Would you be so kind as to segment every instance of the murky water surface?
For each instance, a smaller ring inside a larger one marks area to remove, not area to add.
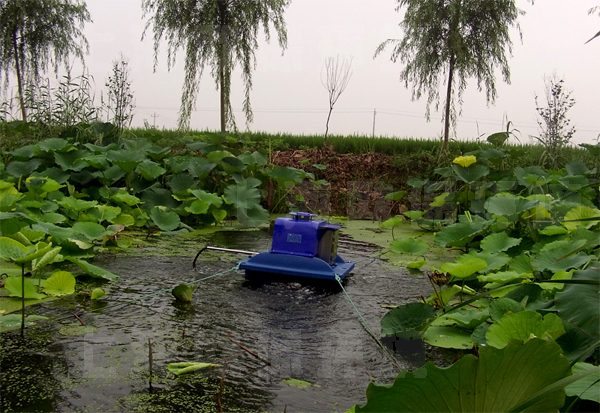
[[[178,303],[170,293],[160,291],[232,268],[237,257],[212,253],[199,256],[197,272],[191,269],[192,258],[204,244],[192,239],[180,240],[187,256],[99,256],[93,263],[121,276],[118,280],[102,285],[108,296],[94,303],[84,296],[75,296],[29,308],[27,312],[49,316],[53,320],[27,330],[25,343],[13,332],[0,335],[2,349],[2,408],[8,411],[76,411],[87,412],[174,411],[217,412],[219,400],[224,412],[343,412],[355,404],[365,401],[365,391],[370,381],[392,382],[398,371],[362,326],[349,300],[340,290],[294,283],[248,284],[241,273],[230,272],[198,283],[191,304]],[[410,275],[405,270],[368,257],[374,249],[341,242],[339,254],[358,264],[345,284],[346,291],[375,333],[379,332],[379,322],[386,311],[381,305],[411,302],[431,291],[426,277]],[[271,244],[267,232],[216,233],[207,240],[211,245],[256,251],[267,250]],[[423,348],[417,343],[404,343],[396,356],[402,368],[416,368],[424,363]],[[178,377],[167,371],[167,364],[181,361],[193,361],[217,363],[225,366]],[[79,324],[71,312],[76,312],[87,326],[96,326],[98,331],[79,336],[68,336],[58,333],[62,327]],[[305,388],[290,387],[284,380],[291,378],[314,384]],[[149,385],[149,340],[153,351],[153,374]],[[260,355],[264,360],[254,357],[235,343]]]

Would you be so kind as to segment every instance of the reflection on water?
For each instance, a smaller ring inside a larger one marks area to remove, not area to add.
[[[199,272],[191,271],[191,261],[201,245],[189,240],[189,255],[185,257],[122,257],[106,256],[96,259],[95,264],[120,275],[119,279],[102,287],[109,294],[102,301],[93,303],[80,299],[68,299],[46,304],[35,310],[54,318],[67,317],[74,307],[86,324],[98,327],[98,332],[81,336],[51,335],[52,345],[60,349],[66,372],[58,375],[47,369],[40,369],[36,374],[60,382],[61,391],[52,393],[48,409],[41,405],[31,405],[32,410],[123,411],[218,411],[216,396],[220,394],[224,411],[325,412],[345,411],[354,404],[364,401],[366,388],[372,377],[380,382],[391,382],[398,372],[361,325],[358,317],[343,293],[338,290],[293,283],[248,284],[241,273],[229,273],[197,284],[191,304],[178,303],[170,293],[154,294],[159,291],[231,268],[238,257],[229,255],[200,257],[197,265]],[[422,277],[409,276],[403,269],[375,260],[359,262],[365,258],[341,247],[339,252],[345,258],[359,263],[346,283],[346,290],[373,330],[379,332],[379,321],[386,311],[381,305],[407,303],[430,293],[429,283]],[[264,232],[217,233],[209,243],[217,246],[258,251],[269,249],[270,237]],[[200,361],[226,365],[224,379],[221,387],[223,369],[219,368],[177,377],[167,371],[166,364],[179,361]],[[394,341],[403,368],[415,368],[423,364],[423,351],[419,344]],[[282,383],[287,377],[314,383],[311,387],[300,389]],[[153,387],[149,388],[148,339],[153,347]],[[36,328],[57,331],[63,324],[78,323],[74,318]],[[228,337],[269,361],[270,365],[229,341]],[[39,334],[30,329],[27,334]]]

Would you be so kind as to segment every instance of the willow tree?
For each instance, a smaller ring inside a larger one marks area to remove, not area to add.
[[[27,114],[23,95],[25,86],[39,81],[42,74],[51,66],[56,73],[62,65],[68,67],[71,54],[82,60],[89,47],[86,39],[82,32],[85,23],[91,21],[90,16],[85,3],[74,2],[70,0],[0,0],[0,72],[4,74],[5,87],[8,87],[11,73],[16,76],[19,103],[23,121],[27,121]]]
[[[514,0],[397,0],[396,12],[405,7],[405,14],[400,25],[404,30],[404,37],[400,39],[390,39],[380,44],[374,55],[379,55],[389,44],[395,45],[390,58],[394,62],[399,61],[405,65],[399,76],[406,86],[412,85],[412,99],[417,100],[427,93],[426,118],[430,120],[430,111],[432,103],[439,110],[440,94],[440,84],[446,83],[444,116],[444,148],[447,148],[451,125],[456,126],[457,112],[454,103],[457,99],[460,106],[468,78],[476,78],[478,90],[485,89],[488,104],[494,103],[497,94],[495,71],[498,67],[505,81],[510,84],[510,71],[506,54],[512,55],[512,44],[509,31],[514,27],[520,32],[517,18],[525,13],[517,7]]]
[[[258,47],[258,35],[261,27],[268,42],[270,38],[270,24],[274,26],[282,51],[287,46],[287,34],[283,14],[290,0],[143,0],[142,7],[145,15],[152,14],[146,26],[146,31],[152,24],[154,36],[155,69],[158,62],[158,54],[162,39],[167,41],[167,62],[169,70],[174,64],[177,51],[183,48],[185,55],[185,73],[179,118],[179,128],[188,128],[192,110],[196,100],[200,81],[205,68],[209,67],[220,93],[220,110],[221,130],[225,131],[229,127],[235,127],[230,98],[231,74],[237,64],[241,66],[245,92],[243,107],[247,122],[252,122],[253,116],[250,101],[250,91],[252,87],[252,73],[256,65],[255,51]]]

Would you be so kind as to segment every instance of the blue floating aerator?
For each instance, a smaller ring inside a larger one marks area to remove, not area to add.
[[[246,279],[262,278],[266,275],[272,278],[277,275],[308,278],[322,280],[335,281],[337,276],[342,279],[353,269],[355,264],[344,260],[337,253],[340,226],[330,224],[324,220],[312,220],[317,215],[304,212],[291,212],[291,217],[277,218],[274,224],[271,250],[267,252],[262,252],[244,260],[239,263],[239,268],[245,270]]]

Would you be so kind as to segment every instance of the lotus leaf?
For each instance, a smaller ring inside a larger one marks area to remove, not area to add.
[[[463,247],[470,243],[475,237],[482,234],[491,224],[491,222],[483,222],[480,221],[476,222],[461,222],[444,227],[435,235],[435,241],[440,245],[445,247],[450,246],[459,247]]]
[[[108,271],[87,262],[77,258],[73,257],[66,257],[67,260],[73,263],[83,270],[86,274],[92,277],[97,278],[101,278],[111,280],[118,278],[118,276]]]
[[[452,285],[452,286],[440,290],[431,294],[429,298],[426,301],[426,303],[440,307],[444,307],[448,305],[452,297],[459,293],[463,291],[463,289],[457,285]]]
[[[32,260],[32,272],[35,272],[50,264],[54,262],[62,248],[63,247],[55,247],[50,250],[46,253],[40,258]]]
[[[518,340],[522,342],[526,342],[533,338],[550,339],[555,340],[566,332],[560,318],[556,315],[550,312],[543,317],[540,313],[533,311],[522,311],[517,313],[507,314],[489,328],[486,334],[486,341],[488,345],[498,348],[503,348],[512,340]]]
[[[202,200],[197,200],[193,201],[189,206],[185,207],[185,211],[189,212],[193,214],[203,214],[207,213],[210,206],[210,205]]]
[[[21,314],[12,314],[0,316],[0,332],[4,332],[21,328],[22,318]],[[25,317],[25,326],[30,327],[36,324],[35,321],[42,320],[47,320],[48,317],[36,315],[30,315]]]
[[[179,362],[177,363],[171,363],[167,366],[168,370],[177,375],[187,374],[202,369],[208,368],[221,367],[221,365],[217,364],[208,363],[192,362]]]
[[[562,356],[560,347],[554,341],[531,340],[524,345],[514,341],[502,350],[491,347],[484,347],[479,350],[479,358],[469,354],[465,356],[448,368],[439,368],[429,360],[424,367],[413,372],[402,371],[392,385],[370,384],[367,390],[367,403],[361,406],[355,406],[356,412],[440,412],[444,411],[465,412],[510,412],[521,403],[529,400],[532,396],[571,374],[568,360]],[[543,412],[556,411],[564,405],[565,391],[557,387],[529,407],[522,409],[526,411]]]
[[[600,222],[600,210],[595,208],[591,208],[586,206],[578,206],[573,208],[567,212],[562,223],[569,231],[575,231],[579,226],[584,227],[588,229]]]
[[[185,169],[193,176],[197,178],[204,178],[216,167],[216,163],[207,161],[207,159],[199,157],[191,157],[188,162]]]
[[[135,139],[127,140],[123,143],[126,150],[144,153],[144,154],[153,147],[152,143],[147,139],[143,138],[141,139]]]
[[[406,267],[410,269],[417,269],[421,268],[426,264],[426,260],[419,260],[417,261],[413,261],[407,264]]]
[[[493,321],[498,322],[505,314],[510,313],[518,313],[524,309],[522,304],[516,301],[509,298],[502,297],[495,300],[490,303],[489,308],[489,312],[491,317]]]
[[[81,159],[90,155],[89,151],[81,149],[77,150],[62,153],[54,152],[54,157],[55,161],[63,170],[80,171],[89,165]]]
[[[91,155],[81,158],[81,160],[85,162],[91,166],[96,169],[103,170],[108,169],[110,165],[109,164],[106,154],[93,154],[95,155]]]
[[[413,238],[404,238],[402,239],[394,240],[390,245],[390,250],[396,253],[401,253],[415,255],[422,255],[429,250],[429,246],[421,240],[416,240]]]
[[[466,183],[470,184],[475,182],[479,180],[490,173],[489,169],[486,165],[478,164],[472,165],[468,167],[464,167],[456,164],[451,166],[452,167],[457,177]]]
[[[91,296],[91,298],[92,300],[96,300],[107,295],[101,288],[96,288],[92,291]]]
[[[502,252],[507,250],[517,245],[519,245],[522,239],[509,237],[506,232],[502,232],[498,233],[494,233],[487,236],[481,241],[480,246],[483,250],[492,253]]]
[[[250,153],[246,152],[238,156],[238,159],[242,161],[245,165],[258,165],[262,166],[267,165],[268,161],[266,157],[261,153],[257,151]]]
[[[481,273],[486,273],[502,269],[505,265],[511,261],[511,258],[507,254],[503,253],[492,253],[485,251],[478,252],[474,251],[470,251],[470,253],[464,256],[469,256],[482,259],[486,261],[487,265],[485,269],[478,271]]]
[[[114,231],[109,231],[105,229],[102,225],[92,222],[76,222],[72,227],[76,235],[77,234],[81,234],[90,241],[101,239],[106,236],[114,234]]]
[[[143,178],[149,181],[153,181],[166,173],[166,169],[162,168],[160,165],[155,162],[149,160],[145,160],[139,164],[136,168],[136,172],[142,175]]]
[[[385,199],[391,200],[394,201],[399,201],[406,195],[406,191],[395,191],[397,192],[393,192],[386,194]]]
[[[75,291],[75,287],[76,281],[74,276],[70,272],[66,271],[57,271],[52,274],[45,282],[43,291],[48,294],[56,296],[73,294]]]
[[[598,304],[598,298],[600,293],[600,289],[598,285],[588,284],[566,284],[562,292],[557,293],[555,297],[555,305],[561,318],[566,321],[572,324],[591,337],[596,341],[600,340],[600,307]],[[595,262],[588,269],[575,272],[572,278],[574,280],[582,279],[600,281],[600,272],[599,263]]]
[[[442,207],[445,205],[447,198],[451,195],[448,191],[434,197],[434,201],[430,203],[431,208],[432,207]],[[424,213],[427,211],[423,211]]]
[[[490,316],[488,308],[481,306],[477,308],[471,307],[466,306],[447,314],[445,317],[456,322],[457,324],[461,326],[469,329],[473,329],[487,320]]]
[[[32,174],[37,168],[43,164],[43,160],[35,158],[26,162],[18,161],[12,161],[6,168],[6,172],[11,175],[17,178],[24,176],[28,176]]]
[[[67,152],[75,149],[71,143],[64,139],[58,138],[49,138],[37,143],[37,147],[43,152]]]
[[[196,287],[185,284],[180,284],[174,288],[173,287],[172,293],[175,298],[180,301],[188,303],[191,303],[192,299],[192,295]]]
[[[154,206],[150,211],[149,215],[152,220],[161,230],[166,231],[172,231],[179,227],[179,225],[182,223],[178,214],[172,211],[167,211],[159,207]]]
[[[101,178],[103,178],[103,180],[109,184],[113,184],[118,181],[126,175],[125,171],[118,166],[114,165],[106,169],[101,172]]]
[[[421,218],[424,216],[427,211],[407,211],[402,213],[403,215],[412,220],[416,220]]]
[[[554,281],[559,280],[568,280],[572,279],[574,269],[570,271],[559,271],[554,274],[550,279]],[[545,290],[562,290],[565,284],[561,283],[539,283],[540,287]]]
[[[381,321],[381,334],[384,336],[396,336],[408,339],[413,339],[418,337],[420,328],[427,322],[435,317],[435,309],[429,305],[421,303],[409,303],[395,308],[388,312]]]
[[[522,274],[512,271],[503,271],[505,272],[489,273],[485,275],[480,275],[477,277],[479,281],[486,283],[499,283],[504,284],[509,283],[516,280],[526,278],[533,278],[533,274],[528,273]]]
[[[15,240],[11,238],[5,237],[0,237],[0,258],[6,261],[14,261],[29,254],[30,250],[26,246]]]
[[[280,185],[286,188],[293,186],[302,182],[302,177],[300,171],[294,168],[285,167],[281,167],[276,165],[273,169],[266,169],[262,170],[262,172],[276,181]]]
[[[313,386],[313,384],[309,382],[292,378],[285,378],[287,379],[283,379],[283,382],[292,387],[301,388],[305,388]]]
[[[141,200],[137,197],[133,195],[129,194],[125,191],[121,191],[111,196],[112,200],[123,203],[129,206],[134,206],[140,203]]]
[[[80,212],[85,211],[97,205],[99,203],[96,201],[86,201],[70,196],[69,197],[65,197],[58,202],[59,205],[68,210],[76,212]]]
[[[61,184],[52,179],[44,177],[31,176],[26,179],[26,185],[29,190],[34,190],[38,193],[43,193],[54,192],[66,186]]]
[[[223,202],[222,198],[216,194],[206,192],[202,190],[194,190],[190,191],[195,197],[207,203],[208,204],[216,206],[217,208],[221,207],[221,206]]]
[[[395,226],[404,221],[402,216],[394,216],[381,223],[381,227],[384,228],[394,227]]]
[[[8,277],[4,280],[5,284],[5,288],[9,291],[11,297],[23,297],[22,288],[22,283],[23,281],[21,276],[15,276],[11,277]],[[37,286],[32,283],[32,281],[25,277],[24,282],[24,295],[26,299],[34,299],[38,300],[46,297],[46,295],[38,293]]]
[[[518,215],[528,210],[536,207],[539,203],[539,201],[525,199],[527,198],[518,197],[505,193],[500,193],[488,199],[485,204],[485,209],[490,213],[497,215],[510,217],[514,218]]]
[[[123,172],[127,173],[131,172],[136,169],[136,167],[146,159],[142,153],[136,151],[130,150],[121,150],[117,151],[107,151],[107,159],[115,165],[116,165],[123,170]]]
[[[449,262],[442,264],[441,271],[450,273],[454,277],[463,279],[468,277],[481,270],[485,269],[487,266],[487,262],[481,258],[466,256],[462,256],[454,262]]]
[[[565,227],[561,226],[553,225],[551,225],[539,230],[540,234],[548,236],[561,235],[568,233],[568,231]]]
[[[591,260],[593,257],[588,255],[583,252],[574,253],[586,244],[585,240],[574,241],[564,241],[555,241],[544,246],[534,258],[531,264],[534,270],[540,271],[549,270],[553,272],[566,271],[572,268],[579,268]]]
[[[591,400],[600,403],[600,371],[597,367],[590,363],[578,362],[572,368],[574,374],[592,369],[596,369],[597,370],[595,374],[589,375],[567,386],[565,389],[567,396],[575,396],[585,400]]]
[[[472,330],[457,327],[443,326],[429,326],[423,334],[423,340],[429,344],[439,347],[446,348],[460,349],[464,350],[472,348],[474,344],[471,338]]]

